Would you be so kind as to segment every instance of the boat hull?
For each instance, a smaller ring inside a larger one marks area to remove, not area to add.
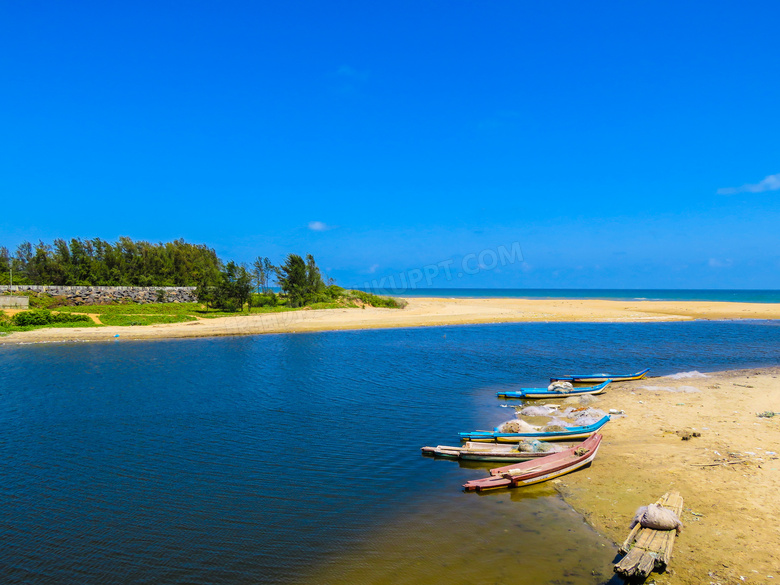
[[[514,446],[503,444],[481,442],[479,443],[468,443],[462,447],[447,446],[427,447],[420,448],[423,454],[438,457],[471,461],[502,462],[516,462],[542,458],[555,453],[547,452],[532,452],[520,451]]]
[[[570,396],[591,395],[595,395],[603,393],[611,381],[611,379],[592,387],[576,389],[566,392],[558,392],[549,390],[545,388],[524,388],[518,391],[511,391],[497,392],[497,397],[528,399],[546,399],[565,398]]]
[[[549,378],[551,382],[560,381],[568,381],[573,383],[586,384],[594,384],[610,380],[613,382],[620,382],[638,380],[644,378],[649,371],[649,368],[633,374],[621,375],[607,374],[569,375]]]
[[[611,418],[607,415],[592,425],[579,427],[569,427],[566,431],[550,432],[514,433],[503,433],[496,431],[486,431],[464,432],[459,433],[462,440],[477,442],[515,443],[525,439],[531,439],[543,441],[572,441],[586,439],[601,429]]]
[[[600,434],[596,434],[578,447],[573,447],[564,452],[553,454],[541,459],[490,470],[491,476],[484,479],[468,481],[463,487],[468,491],[483,491],[511,487],[520,487],[545,482],[580,469],[590,464],[595,458],[599,448],[602,437]],[[577,455],[579,448],[587,451],[581,455]]]

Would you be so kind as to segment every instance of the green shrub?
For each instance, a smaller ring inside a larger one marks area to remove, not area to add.
[[[32,309],[32,310],[20,312],[13,316],[12,321],[15,326],[35,326],[48,325],[60,323],[65,323],[92,322],[90,317],[82,314],[54,313],[45,309]]]
[[[228,298],[223,300],[220,304],[219,308],[226,312],[237,312],[244,309],[239,303],[235,298]]]
[[[357,299],[368,305],[375,307],[394,308],[403,308],[409,303],[402,299],[397,299],[390,297],[381,296],[357,290],[353,290],[349,292],[349,296]]]
[[[272,291],[260,294],[255,293],[251,295],[251,305],[254,307],[263,307],[267,306],[272,307],[277,306],[279,302],[278,296]]]

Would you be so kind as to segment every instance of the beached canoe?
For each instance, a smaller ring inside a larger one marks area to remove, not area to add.
[[[435,457],[439,457],[475,461],[506,462],[515,461],[522,461],[541,458],[566,449],[573,445],[565,444],[556,444],[553,451],[521,451],[519,445],[477,442],[467,442],[460,447],[450,446],[424,447],[420,448],[424,455],[431,455]]]
[[[533,439],[545,441],[571,441],[579,439],[586,439],[595,433],[611,419],[608,414],[592,425],[567,427],[560,431],[554,431],[546,432],[542,431],[511,433],[505,433],[498,431],[498,427],[493,431],[483,431],[463,432],[459,433],[462,441],[515,443],[524,439]]]
[[[519,487],[543,482],[566,474],[586,466],[592,462],[596,455],[602,438],[602,434],[595,434],[578,446],[538,459],[510,465],[490,470],[490,477],[467,482],[463,487],[468,491],[481,491],[509,487]]]
[[[595,386],[578,388],[572,390],[562,391],[549,390],[548,388],[522,388],[517,391],[502,391],[496,393],[498,397],[510,398],[531,399],[562,398],[573,396],[601,394],[607,386],[612,380],[608,380]]]
[[[580,375],[568,375],[550,378],[550,382],[561,381],[568,381],[574,383],[588,383],[595,384],[609,380],[613,382],[619,382],[637,380],[644,378],[651,368],[648,368],[633,374],[624,374],[620,375],[616,374],[603,373]]]

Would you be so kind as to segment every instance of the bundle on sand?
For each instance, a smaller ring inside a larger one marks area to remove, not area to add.
[[[638,509],[630,526],[632,528],[639,523],[644,528],[650,528],[656,530],[670,530],[675,529],[678,535],[683,527],[682,523],[678,517],[673,511],[658,504],[651,504],[647,506],[643,506]]]
[[[614,570],[626,579],[636,577],[647,577],[654,568],[663,569],[670,563],[675,538],[682,528],[679,516],[682,512],[683,500],[678,492],[671,492],[666,494],[654,504],[639,508],[631,524],[632,530],[619,551],[627,555],[615,565]]]
[[[548,386],[548,390],[554,392],[568,392],[574,389],[572,383],[564,381],[555,381]]]
[[[538,428],[529,424],[522,420],[514,419],[502,423],[498,428],[498,432],[505,433],[518,433],[537,432]]]

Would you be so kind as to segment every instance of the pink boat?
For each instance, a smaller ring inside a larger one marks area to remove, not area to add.
[[[539,483],[561,476],[586,466],[592,462],[596,455],[602,439],[602,434],[594,434],[582,443],[564,451],[552,454],[535,460],[504,466],[490,470],[491,477],[468,481],[463,487],[468,491],[481,491],[509,487],[517,487]]]

